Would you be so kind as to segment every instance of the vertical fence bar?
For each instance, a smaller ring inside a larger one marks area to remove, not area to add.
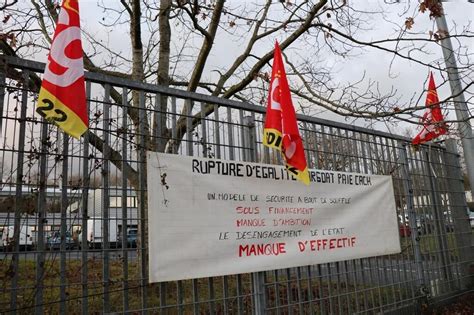
[[[275,270],[271,273],[271,277],[273,280],[273,285],[272,285],[274,292],[273,297],[274,295],[274,307],[276,314],[276,315],[280,315],[281,314],[280,305],[279,285],[278,278],[279,280],[279,270]]]
[[[311,161],[311,155],[312,147],[310,147],[309,132],[309,130],[306,122],[302,122],[302,128],[300,128],[300,130],[302,129],[302,136],[303,146],[305,149],[304,151],[308,169],[314,168],[313,167],[313,165]]]
[[[327,300],[329,304],[329,313],[331,314],[335,314],[335,306],[336,306],[333,300],[334,296],[333,291],[332,285],[333,286],[332,276],[331,263],[324,263],[326,264],[321,264],[322,267],[326,269],[327,287],[328,291],[327,289],[328,296]],[[331,165],[334,166],[334,165],[335,164]]]
[[[257,162],[257,154],[258,150],[257,141],[256,127],[255,120],[255,114],[253,111],[249,119],[250,119],[249,125],[250,123],[250,128],[249,132],[250,138],[249,143],[251,144],[249,149],[249,153],[250,161]]]
[[[395,175],[397,156],[397,152],[395,149],[395,144],[393,139],[386,139],[386,144],[387,148],[386,152],[387,156],[387,175],[393,175],[392,183],[397,183],[396,173]],[[394,255],[390,255],[387,260],[389,264],[385,263],[386,268],[389,268],[390,270],[388,283],[393,284],[390,286],[392,294],[392,301],[396,303],[397,299],[396,294],[396,287],[397,285],[395,279],[395,273],[396,275],[395,266],[397,265],[394,260]],[[394,194],[395,202],[397,202],[397,191],[394,186]],[[400,288],[400,285],[397,286]]]
[[[200,140],[202,147],[202,151],[203,157],[208,157],[208,145],[206,119],[205,108],[205,104],[201,102],[200,105],[201,105],[200,112],[201,135],[201,140]]]
[[[184,299],[185,299],[183,295],[183,281],[179,280],[176,284],[177,284],[177,299],[178,311],[178,315],[183,315],[184,313],[184,307],[183,309]]]
[[[234,160],[235,159],[234,148],[234,139],[233,128],[232,117],[231,108],[229,107],[227,107],[227,114],[228,132],[229,152],[229,158],[230,160]]]
[[[175,154],[178,153],[177,140],[177,118],[176,97],[172,97],[171,102],[171,114],[172,112],[171,119],[171,124],[172,130],[171,129],[172,138],[172,142],[171,140],[172,145],[171,152]]]
[[[266,146],[261,145],[263,146],[263,152],[261,157],[259,157],[259,161],[265,163],[271,164],[274,161],[271,161],[270,152],[269,148]],[[266,118],[266,114],[262,114],[262,118],[263,122],[262,123],[264,122]],[[264,140],[263,138],[264,136],[263,134],[263,130],[259,130],[262,135],[262,145]],[[264,127],[262,124],[261,128],[263,129]]]
[[[244,118],[242,111],[240,111],[241,116],[242,128],[241,140],[242,144],[242,155],[244,158],[243,160],[247,162],[256,162],[252,158],[251,152],[255,150],[253,148],[255,145],[255,137],[253,132],[255,128],[255,123],[252,116],[245,116]]]
[[[215,313],[215,296],[214,283],[213,278],[208,278],[208,285],[209,303],[209,313],[210,315],[214,315]]]
[[[303,314],[304,312],[304,302],[302,292],[302,287],[301,281],[302,277],[301,268],[303,267],[297,267],[292,269],[297,272],[296,273],[297,291],[297,299],[296,303],[298,306],[298,314]]]
[[[329,130],[327,135],[329,142],[329,149],[328,153],[332,152],[331,156],[332,155],[331,169],[336,171],[340,171],[340,170],[337,164],[337,159],[336,150],[334,142],[334,137],[333,135],[335,134],[332,127],[328,127],[328,131]]]
[[[413,202],[413,189],[411,180],[405,143],[400,143],[399,156],[400,160],[403,185],[407,207],[409,224],[411,232],[411,240],[413,245],[415,264],[417,292],[418,296],[418,309],[420,309],[422,303],[425,301],[427,292],[423,269],[423,262],[420,245],[420,238],[418,234],[416,213]]]
[[[193,315],[199,315],[199,288],[198,281],[197,279],[193,279],[192,282],[192,292],[193,310]]]
[[[321,145],[322,149],[321,156],[321,163],[320,168],[323,169],[330,169],[329,165],[330,165],[328,156],[329,148],[328,150],[328,145],[329,141],[326,140],[325,127],[326,126],[321,126],[321,132],[320,130],[321,136]]]
[[[139,91],[139,147],[139,161],[138,165],[139,187],[139,196],[140,230],[140,247],[139,251],[140,257],[140,272],[141,278],[140,282],[141,292],[142,314],[146,314],[147,302],[147,280],[148,282],[147,269],[148,258],[146,245],[147,239],[147,207],[146,203],[147,201],[146,186],[146,142],[145,133],[146,117],[145,112],[146,108],[144,91]]]
[[[39,172],[40,180],[39,186],[38,205],[37,211],[38,213],[38,226],[37,230],[38,235],[36,263],[36,280],[35,289],[36,293],[35,302],[35,314],[43,314],[43,301],[45,269],[45,250],[44,246],[45,242],[44,237],[44,224],[46,217],[46,182],[47,155],[48,151],[48,125],[44,119],[41,128],[41,149],[40,162],[39,166],[40,168]]]
[[[103,106],[103,141],[104,143],[102,168],[101,172],[102,176],[102,196],[101,200],[102,226],[102,244],[103,266],[103,313],[110,313],[110,252],[110,244],[109,240],[110,234],[110,226],[111,222],[109,216],[109,207],[110,203],[109,192],[110,187],[109,176],[110,166],[109,168],[110,152],[109,144],[110,140],[110,84],[105,84],[105,92]]]
[[[159,285],[159,295],[160,307],[162,310],[163,314],[168,314],[168,310],[166,309],[167,301],[166,303],[167,293],[167,287],[166,282],[161,282]]]
[[[243,112],[241,110],[240,113],[241,121],[243,125],[242,140],[242,148],[244,160],[248,162],[254,162],[252,152],[256,152],[255,120],[253,116],[243,116]],[[266,303],[265,290],[265,272],[257,272],[252,274],[252,275],[254,306],[253,310],[254,314],[265,314]]]
[[[359,301],[358,300],[357,288],[357,284],[355,280],[351,281],[350,273],[354,273],[354,279],[357,271],[354,260],[348,260],[344,262],[344,269],[345,271],[344,276],[344,280],[346,284],[346,302],[348,306],[348,313],[355,313],[352,309],[354,303],[357,309]],[[354,133],[352,133],[352,137],[350,136],[348,131],[346,130],[344,134],[345,142],[345,146],[347,146],[347,151],[349,155],[348,162],[345,170],[351,172],[355,171],[353,169],[356,163],[355,159],[356,155],[355,152],[357,145],[357,141]],[[354,288],[354,299],[355,300],[351,301],[352,291],[350,287],[351,283]]]
[[[185,111],[186,118],[185,116],[186,122],[186,138],[187,146],[186,144],[187,150],[187,155],[189,156],[193,156],[193,128],[192,123],[193,125],[192,113],[193,101],[191,100],[186,100],[185,103],[186,113]]]
[[[236,286],[237,290],[237,297],[238,295],[237,304],[237,314],[244,314],[243,300],[242,279],[242,275],[239,274],[236,276],[237,280]]]
[[[383,144],[380,138],[374,135],[373,142],[373,155],[375,155],[376,163],[376,168],[371,170],[373,174],[383,174],[385,173],[383,157],[383,152],[382,148]],[[382,293],[380,285],[380,280],[381,276],[380,271],[380,262],[381,256],[376,256],[378,257],[368,258],[371,263],[373,258],[373,265],[375,277],[373,278],[377,279],[377,284],[378,304],[380,308],[380,312],[384,311],[383,310],[383,300]],[[379,144],[377,143],[377,139],[380,139],[380,151],[379,148]]]
[[[305,267],[307,276],[306,282],[307,284],[308,300],[309,314],[313,314],[315,313],[314,308],[314,304],[313,306],[314,300],[313,290],[312,279],[312,272],[311,270],[312,266],[307,266]]]
[[[376,310],[374,309],[381,307],[381,296],[380,287],[376,285],[378,268],[377,261],[377,257],[369,257],[364,259],[368,262],[369,270],[369,279],[370,283],[374,286],[371,291],[373,299],[373,304],[372,309]],[[368,153],[367,157],[371,160],[368,171],[366,168],[365,173],[369,172],[372,174],[378,174],[379,170],[380,163],[380,159],[378,155],[377,141],[376,135],[369,135],[368,138],[369,145],[368,146]]]
[[[474,266],[474,251],[472,243],[472,232],[469,222],[469,218],[466,211],[467,207],[464,190],[464,186],[461,180],[462,178],[461,168],[459,162],[459,154],[456,147],[456,143],[454,139],[449,139],[445,141],[447,151],[444,152],[446,164],[446,171],[448,178],[448,184],[450,188],[449,195],[452,213],[454,221],[455,240],[460,259],[459,264],[460,273],[461,289],[473,288],[474,282],[474,277],[471,272],[471,266]]]
[[[358,157],[358,143],[362,144],[362,140],[357,138],[355,133],[353,133],[351,144],[349,145],[351,148],[351,154],[353,157],[353,162],[350,163],[349,167],[349,171],[353,172],[355,171],[360,172],[360,163]],[[360,309],[360,304],[358,290],[359,287],[358,282],[358,267],[355,259],[349,260],[350,267],[353,271],[354,300],[355,308],[355,312],[358,313]],[[364,296],[365,298],[366,294],[364,290]],[[365,302],[366,299],[364,298]]]
[[[228,276],[224,276],[223,279],[223,284],[222,288],[223,292],[223,311],[225,315],[229,314],[229,289],[228,280]]]
[[[255,131],[255,118],[252,116],[243,116],[242,111],[240,111],[244,128],[244,132],[242,136],[242,142],[244,154],[244,157],[246,157],[248,162],[255,162],[253,152],[256,152],[257,141]],[[266,301],[265,290],[265,272],[256,272],[252,274],[253,284],[253,292],[255,304],[254,305],[254,309],[255,314],[265,314]]]
[[[153,117],[154,115],[154,123],[156,127],[152,131],[155,143],[156,149],[159,152],[164,152],[166,141],[165,142],[166,119],[166,114],[162,110],[167,108],[167,96],[162,95],[158,93],[155,96],[155,103]]]
[[[214,139],[215,147],[215,157],[218,159],[222,158],[221,157],[221,147],[220,130],[219,111],[219,107],[218,105],[214,105],[214,125],[215,141]]]
[[[176,123],[177,125],[176,116],[176,98],[172,96],[171,101],[171,140],[170,142],[172,147],[167,149],[176,155],[177,151],[176,143],[177,137]],[[159,293],[160,306],[163,310],[163,314],[167,314],[169,310],[164,307],[167,305],[167,283],[162,281],[159,285]],[[160,112],[161,115],[167,116],[167,113]],[[163,108],[166,108],[163,104]],[[164,145],[163,148],[164,150]]]
[[[3,71],[0,71],[0,137],[2,134],[4,110],[5,89],[6,87],[6,73],[8,65],[6,63]],[[2,174],[0,171],[0,178],[3,178]]]
[[[370,139],[368,134],[364,134],[366,140],[362,140],[361,154],[363,163],[363,171],[365,174],[369,174],[369,170],[373,171],[373,164],[371,160],[369,165],[367,161],[372,158],[370,144]],[[369,260],[363,257],[360,261],[362,282],[367,283],[373,284],[371,274],[372,268]],[[368,299],[368,293],[366,294],[367,291],[369,291],[373,307],[375,306],[375,299],[374,295],[373,290],[364,290],[364,301],[365,305],[364,306],[367,310],[369,306]],[[366,261],[368,262],[367,267],[364,266]],[[368,268],[368,271],[364,270],[364,268]]]
[[[378,137],[379,141],[379,148],[378,152],[380,167],[379,174],[385,175],[389,175],[391,174],[389,158],[390,152],[389,145],[386,138],[382,137]],[[377,258],[378,276],[379,282],[381,278],[383,280],[378,284],[381,287],[384,282],[389,283],[389,276],[393,274],[393,269],[391,266],[390,256],[384,257],[381,256]],[[387,288],[379,288],[379,296],[382,296],[381,301],[381,307],[380,309],[383,313],[384,301],[390,301],[390,293],[393,293],[393,286],[386,287]],[[397,223],[398,221],[398,215],[397,217]]]
[[[82,314],[87,315],[89,307],[88,302],[88,242],[87,237],[88,233],[88,200],[90,179],[89,170],[89,145],[90,137],[89,135],[90,131],[87,131],[83,137],[82,176],[82,182],[81,207],[80,212],[81,216],[81,237],[80,241],[81,247],[81,266],[82,302]],[[88,112],[90,112],[91,82],[87,80],[86,85],[86,97]]]
[[[0,137],[2,137],[3,133],[3,129],[4,109],[5,96],[6,82],[6,73],[8,65],[9,64],[5,63],[3,71],[0,71]],[[0,167],[0,179],[3,179],[4,164]],[[4,160],[4,156],[3,155],[2,160],[3,161]],[[7,214],[10,215],[10,212]],[[8,104],[7,107],[8,109]]]
[[[341,273],[342,273],[341,269],[342,262],[337,262],[335,263],[336,273],[336,281],[337,299],[339,311],[338,313],[342,315],[348,313],[347,311],[343,312],[344,308],[344,306],[347,307],[349,306],[349,302],[348,304],[347,301],[342,302],[342,293],[343,289],[341,285]]]
[[[323,277],[322,268],[322,264],[318,264],[317,266],[316,264],[316,275],[318,288],[319,306],[319,310],[320,314],[325,314],[329,313],[329,312],[326,306],[324,295]]]
[[[67,245],[66,247],[67,219],[68,195],[68,171],[69,165],[68,161],[69,143],[69,137],[66,133],[62,133],[63,137],[62,168],[61,199],[61,227],[60,262],[60,297],[61,301],[60,306],[60,314],[66,314],[66,301],[65,303],[67,297],[66,292],[66,253]]]
[[[249,161],[248,156],[247,148],[246,148],[249,143],[247,143],[249,138],[246,122],[247,122],[247,118],[245,117],[244,119],[244,115],[243,110],[239,110],[239,115],[240,127],[241,131],[240,134],[241,151],[240,149],[241,155],[241,160],[245,161]]]
[[[122,163],[122,178],[121,183],[122,189],[121,198],[122,220],[121,243],[123,260],[122,264],[123,282],[122,286],[123,290],[122,300],[123,306],[122,310],[125,314],[129,308],[128,280],[129,282],[128,267],[129,263],[128,258],[128,207],[128,192],[127,188],[128,186],[127,179],[128,181],[127,162],[127,137],[128,133],[127,122],[128,109],[127,88],[123,87],[122,92],[122,129],[124,133],[122,136],[121,147]],[[160,131],[159,136],[163,135]]]
[[[25,141],[26,125],[27,93],[27,88],[29,77],[29,71],[24,69],[22,78],[24,89],[22,92],[22,96],[20,114],[20,122],[18,144],[18,151],[16,175],[15,199],[14,212],[15,210],[14,221],[14,234],[13,236],[14,242],[11,266],[13,276],[12,279],[11,286],[10,307],[13,313],[16,313],[18,289],[19,267],[19,252],[20,248],[19,244],[21,220],[21,212],[22,210],[20,206],[22,197],[24,162],[24,153]]]

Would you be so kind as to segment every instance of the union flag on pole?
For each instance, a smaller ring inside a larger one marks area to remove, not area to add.
[[[309,175],[302,140],[299,133],[295,111],[293,106],[280,48],[277,41],[275,46],[269,94],[267,104],[266,121],[265,119],[263,144],[267,146],[281,151],[286,163],[287,171],[309,186]]]
[[[63,0],[50,50],[38,99],[37,113],[46,119],[55,123],[67,133],[75,138],[79,138],[88,128],[88,117],[86,103],[82,45],[81,40],[79,9],[78,0]]]
[[[430,76],[429,83],[426,100],[425,104],[427,108],[421,120],[423,124],[422,129],[415,137],[412,141],[412,145],[417,145],[433,140],[439,136],[447,133],[447,128],[443,118],[439,103],[439,99],[437,94],[436,87],[432,73],[430,71]]]

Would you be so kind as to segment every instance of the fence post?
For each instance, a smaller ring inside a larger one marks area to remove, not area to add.
[[[412,244],[413,244],[415,264],[416,276],[416,283],[420,296],[419,302],[421,302],[426,296],[428,292],[424,278],[423,263],[420,246],[420,238],[418,234],[416,216],[416,212],[414,208],[413,197],[413,189],[410,177],[406,147],[406,143],[402,143],[399,150],[400,162],[402,166],[402,178],[408,213],[408,220],[410,228]]]
[[[122,240],[121,244],[122,250],[122,257],[123,288],[123,296],[122,298],[123,304],[122,313],[127,313],[129,309],[129,272],[128,274],[129,266],[129,253],[127,249],[128,221],[128,205],[128,174],[126,166],[127,148],[127,141],[126,137],[122,137],[122,148],[121,152],[122,156],[122,174],[121,189],[122,187],[121,198],[122,224]],[[125,86],[122,89],[122,129],[126,130],[127,126],[128,108],[128,100],[127,96],[128,90]]]
[[[20,119],[18,120],[20,124],[19,131],[18,145],[19,151],[17,159],[16,179],[15,183],[16,187],[15,192],[14,215],[14,229],[13,233],[14,241],[12,250],[13,250],[11,265],[12,275],[13,275],[11,285],[12,289],[11,291],[10,302],[11,312],[16,315],[19,274],[19,254],[20,248],[19,244],[21,220],[21,211],[20,202],[22,198],[22,193],[24,170],[24,164],[25,152],[24,154],[26,127],[26,118],[28,95],[26,87],[22,92],[21,99]],[[24,70],[22,78],[24,86],[28,86],[29,74],[29,70]]]
[[[67,314],[67,306],[66,302],[67,298],[66,261],[67,257],[66,252],[67,246],[66,242],[67,226],[67,208],[69,203],[68,192],[68,181],[69,157],[68,155],[69,151],[69,137],[66,133],[62,133],[63,142],[62,161],[62,170],[61,193],[61,229],[60,236],[61,234],[60,255],[60,301],[61,299],[60,308],[60,314]],[[73,235],[73,231],[71,229],[71,236]]]
[[[446,171],[448,184],[450,188],[449,193],[450,207],[454,221],[455,240],[459,255],[460,262],[459,267],[461,275],[461,283],[462,289],[472,288],[474,285],[474,272],[471,267],[474,266],[474,239],[471,230],[467,213],[467,206],[465,196],[464,187],[462,183],[462,174],[460,170],[459,159],[456,143],[454,139],[448,139],[446,142],[446,149],[444,156]]]
[[[252,115],[243,117],[244,129],[244,156],[246,161],[251,162],[256,162],[256,144],[255,123],[255,119]],[[265,314],[266,299],[265,294],[265,272],[257,272],[252,274],[254,305],[253,313],[258,315],[261,314]]]
[[[40,138],[41,140],[39,168],[40,177],[37,210],[38,219],[37,234],[37,246],[36,250],[38,251],[36,258],[36,283],[35,314],[44,314],[43,305],[44,282],[45,278],[45,232],[44,225],[46,218],[46,200],[47,156],[49,148],[47,139],[48,135],[48,122],[44,119],[42,119],[41,132]],[[26,102],[22,105],[26,107]]]
[[[103,313],[110,313],[110,227],[111,223],[110,218],[110,198],[109,194],[110,186],[110,166],[109,164],[110,158],[110,94],[111,86],[106,83],[104,92],[103,121],[103,140],[104,144],[103,155],[103,161],[101,171],[101,187],[102,191],[101,198],[101,214],[102,238],[103,236],[101,250],[102,248],[103,272],[102,276],[103,280]]]
[[[88,203],[90,182],[89,163],[89,148],[90,136],[88,130],[83,137],[82,168],[82,180],[83,184],[81,194],[80,208],[78,209],[78,213],[80,213],[81,227],[81,238],[80,242],[81,246],[81,276],[82,296],[81,307],[82,315],[89,315],[89,310],[88,295],[89,297],[88,284],[89,279],[88,272],[88,245],[87,236],[89,232],[88,230],[89,210]],[[90,112],[91,88],[91,82],[86,80],[86,105],[89,113]]]
[[[138,168],[139,184],[138,201],[140,222],[139,223],[139,235],[140,239],[138,244],[140,244],[138,251],[139,251],[140,273],[140,283],[141,305],[142,309],[141,314],[148,314],[146,310],[148,303],[148,292],[147,288],[148,284],[148,254],[147,250],[148,230],[148,215],[147,197],[146,152],[147,148],[146,144],[145,131],[146,114],[145,93],[142,89],[139,93],[139,120],[140,124],[139,128],[139,152],[138,157],[139,163]]]

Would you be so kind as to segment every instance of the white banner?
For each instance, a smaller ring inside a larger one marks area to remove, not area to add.
[[[148,152],[148,209],[150,282],[168,281],[262,271],[397,253],[401,251],[392,182],[391,176],[370,175],[316,170],[310,170],[311,185],[307,186],[291,178],[282,166],[180,156]]]

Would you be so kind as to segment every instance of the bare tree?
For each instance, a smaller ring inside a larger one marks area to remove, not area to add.
[[[417,111],[424,107],[421,93],[412,96],[409,101],[401,104],[399,92],[395,88],[388,92],[381,92],[378,83],[362,74],[360,78],[344,85],[333,81],[330,67],[325,67],[323,60],[328,56],[346,58],[372,50],[382,51],[392,58],[392,63],[398,60],[406,60],[445,73],[444,63],[426,58],[433,49],[439,49],[439,39],[448,36],[459,43],[454,53],[459,61],[461,76],[465,83],[465,93],[473,85],[473,67],[470,59],[472,52],[464,45],[473,35],[469,27],[458,30],[434,30],[424,33],[412,31],[414,23],[419,19],[435,18],[442,12],[437,1],[422,1],[413,5],[407,4],[403,15],[399,21],[388,20],[383,9],[360,10],[357,4],[330,0],[293,2],[289,0],[260,2],[252,4],[244,2],[169,0],[123,0],[113,3],[101,0],[96,3],[102,11],[101,25],[104,31],[110,33],[127,26],[129,45],[116,50],[85,27],[83,40],[86,44],[85,67],[89,70],[145,82],[186,89],[225,98],[233,98],[253,103],[264,103],[268,80],[274,39],[278,38],[285,55],[293,92],[303,113],[311,114],[320,109],[329,110],[341,116],[384,121],[403,121],[417,123],[420,115]],[[28,3],[7,2],[4,6],[5,17],[0,46],[3,54],[30,57],[46,51],[51,40],[51,33],[59,8],[52,0],[32,0]],[[177,122],[177,139],[171,139],[171,131],[165,127],[166,116],[162,115],[160,121],[154,120],[154,126],[144,126],[147,135],[161,137],[158,146],[148,140],[148,149],[162,151],[179,146],[186,131],[184,115]],[[369,39],[364,34],[375,16],[384,17],[396,31],[394,37]],[[128,113],[136,129],[139,125],[138,112],[138,95],[134,93],[131,103],[134,107]],[[104,140],[90,132],[90,143],[100,151],[104,150]],[[234,57],[216,61],[213,55],[226,50]],[[128,172],[131,184],[137,186],[137,172],[130,166]],[[117,103],[121,103],[121,95],[113,90],[110,95]],[[120,161],[120,153],[112,151],[113,160]],[[210,115],[215,107],[208,105],[204,114]],[[163,95],[160,105],[165,113],[166,99]],[[187,112],[193,104],[187,102],[182,111]],[[158,123],[162,126],[160,135],[156,134]],[[451,95],[441,101],[445,103],[453,99]],[[192,124],[200,123],[197,115]],[[472,103],[472,95],[468,94],[468,101]],[[308,49],[315,53],[307,54]]]

